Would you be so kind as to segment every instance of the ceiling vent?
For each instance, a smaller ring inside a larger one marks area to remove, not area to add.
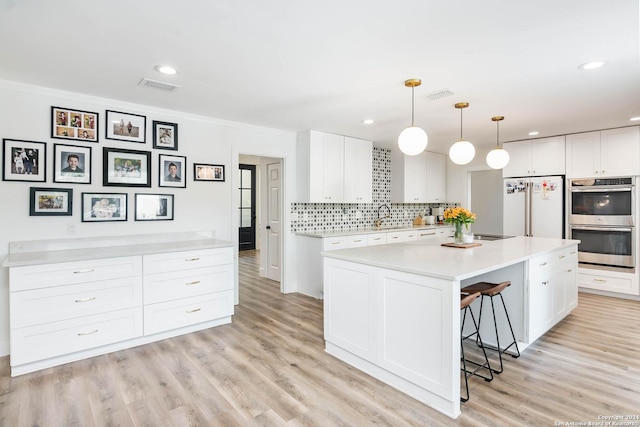
[[[431,94],[426,95],[427,99],[432,100],[436,100],[451,96],[455,94],[450,90],[448,89],[442,89],[435,92],[429,93]]]
[[[180,86],[167,83],[149,79],[147,78],[142,78],[138,84],[140,86],[156,89],[168,92],[172,92],[179,88]]]

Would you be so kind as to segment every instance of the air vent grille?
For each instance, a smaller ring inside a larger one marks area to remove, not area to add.
[[[454,95],[454,91],[453,93],[450,89],[443,89],[436,91],[426,95],[427,99],[432,100],[436,100],[444,98],[450,96]]]
[[[180,86],[167,83],[149,79],[143,77],[138,84],[140,86],[161,90],[168,92],[172,92],[179,88]]]

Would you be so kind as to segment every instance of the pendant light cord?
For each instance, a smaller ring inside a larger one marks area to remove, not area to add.
[[[463,120],[462,116],[463,112],[463,108],[460,108],[461,114],[461,121],[460,130],[461,128],[460,137],[461,142],[463,139],[463,132],[462,128],[463,124]]]
[[[495,122],[497,123],[497,147],[500,148],[500,144],[499,140],[500,142],[499,135],[499,125],[500,121]]]
[[[414,127],[414,88],[412,85],[412,118],[411,127]]]

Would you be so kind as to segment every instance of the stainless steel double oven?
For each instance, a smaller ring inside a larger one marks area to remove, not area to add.
[[[611,178],[576,179],[570,180],[569,191],[570,195],[569,210],[569,238],[581,240],[578,249],[579,262],[626,268],[635,268],[635,232],[635,213],[636,194],[635,177]]]

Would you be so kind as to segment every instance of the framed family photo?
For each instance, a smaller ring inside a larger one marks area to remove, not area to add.
[[[78,140],[90,142],[98,142],[98,129],[99,117],[98,113],[53,106],[52,105],[51,124],[51,137],[54,138]]]
[[[19,140],[7,139],[3,139],[3,181],[15,181],[46,182],[46,144],[41,142]]]
[[[42,188],[30,187],[30,216],[72,216],[72,210],[73,190],[62,188]]]
[[[129,150],[103,147],[103,186],[122,186],[145,187],[151,187],[151,153],[146,151]]]
[[[82,222],[97,222],[120,221],[127,221],[127,193],[82,193]]]
[[[216,181],[225,182],[225,170],[224,165],[206,164],[198,163],[194,163],[194,181]]]
[[[160,154],[159,159],[159,187],[167,187],[186,188],[186,175],[184,174],[186,167],[186,156],[177,156]]]
[[[64,182],[86,184],[91,184],[91,147],[86,147],[58,144],[54,144],[54,182]]]
[[[174,195],[164,194],[145,194],[135,193],[135,221],[174,220]]]
[[[159,149],[174,150],[178,150],[178,124],[158,121],[153,121],[153,148]]]
[[[146,118],[145,116],[121,112],[106,110],[106,138],[108,139],[141,143],[146,143]]]

